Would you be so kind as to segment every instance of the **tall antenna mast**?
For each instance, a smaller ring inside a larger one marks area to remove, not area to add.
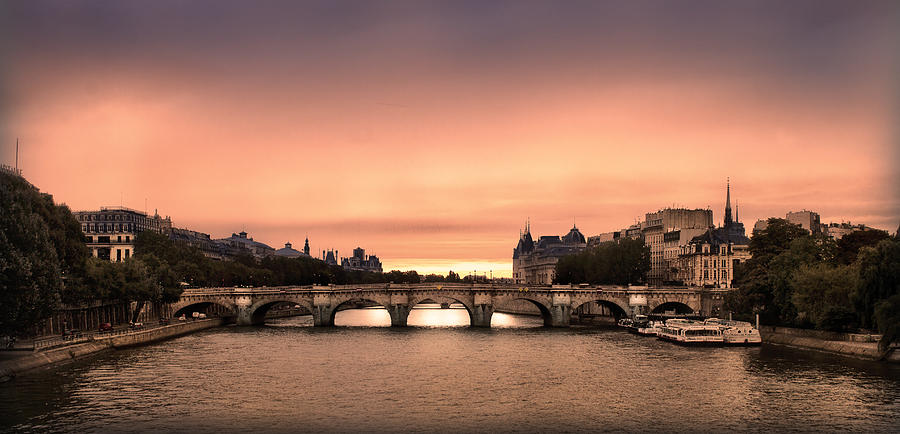
[[[19,139],[17,136],[16,147],[16,152],[15,167],[17,174],[18,172],[18,162],[19,144]]]

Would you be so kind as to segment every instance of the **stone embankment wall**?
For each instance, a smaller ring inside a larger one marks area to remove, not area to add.
[[[147,344],[187,334],[205,329],[221,326],[225,322],[220,317],[205,320],[193,321],[135,331],[124,334],[102,337],[96,337],[93,341],[53,348],[43,351],[38,351],[7,360],[0,361],[0,382],[7,381],[24,372],[39,368],[60,365],[74,361],[103,351]]]
[[[841,333],[816,330],[809,330],[784,327],[760,326],[760,331],[763,342],[767,343],[787,346],[796,348],[809,349],[870,360],[884,360],[900,364],[900,350],[893,348],[885,354],[879,351],[877,342],[880,337],[876,335]]]

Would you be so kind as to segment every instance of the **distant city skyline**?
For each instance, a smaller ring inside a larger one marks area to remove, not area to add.
[[[0,96],[0,161],[14,163],[16,137],[22,141],[18,164],[27,179],[76,211],[121,205],[171,216],[174,224],[221,238],[242,230],[274,248],[309,237],[313,254],[332,247],[348,257],[357,245],[381,257],[385,269],[511,275],[510,255],[527,217],[535,235],[564,235],[575,220],[585,236],[622,229],[649,213],[671,206],[712,209],[715,224],[722,224],[726,177],[731,177],[732,198],[749,230],[755,220],[806,209],[820,213],[822,223],[846,220],[894,232],[900,220],[900,133],[897,129],[900,64],[899,5],[895,2],[629,2],[274,2],[262,4],[240,2],[5,2],[0,13]]]

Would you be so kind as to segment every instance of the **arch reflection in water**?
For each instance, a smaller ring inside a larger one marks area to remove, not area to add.
[[[434,303],[420,303],[410,311],[407,324],[410,326],[429,327],[466,327],[471,324],[470,315],[464,306],[459,303],[451,303],[447,308],[443,308],[440,304]]]
[[[545,325],[545,321],[541,316],[533,315],[510,314],[501,312],[494,312],[492,316],[491,325],[492,328],[533,328],[542,327]]]
[[[471,323],[468,311],[460,304],[452,304],[447,308],[442,308],[440,304],[421,303],[411,310],[407,325],[413,327],[469,327]],[[335,313],[335,326],[354,327],[391,327],[390,315],[384,307],[368,307],[342,310]],[[544,326],[544,321],[540,316],[520,315],[495,312],[492,317],[492,327],[505,328],[521,328],[540,327]],[[299,321],[292,321],[288,318],[278,321],[279,325],[300,325]],[[311,322],[311,317],[303,316],[302,324],[307,325]]]
[[[334,326],[378,327],[391,327],[391,322],[390,315],[385,307],[372,307],[348,309],[336,312],[334,318]]]

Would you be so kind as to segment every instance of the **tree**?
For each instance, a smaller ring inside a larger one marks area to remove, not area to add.
[[[640,284],[646,280],[646,275],[650,269],[650,257],[649,248],[641,239],[622,239],[624,240],[605,242],[593,248],[589,248],[577,254],[569,255],[560,258],[556,265],[554,278],[554,282],[563,284],[572,283],[611,284],[621,285],[632,284]]]
[[[875,317],[875,309],[879,302],[892,298],[900,293],[900,240],[895,237],[881,240],[875,247],[865,247],[860,249],[858,257],[859,273],[859,283],[853,297],[854,304],[860,317],[862,328],[872,328],[877,325],[879,329],[890,328],[891,324],[879,323]]]
[[[882,338],[879,343],[879,347],[881,351],[886,351],[893,342],[900,342],[900,294],[896,294],[886,299],[881,301],[876,305],[874,315],[879,330],[882,334]]]
[[[793,303],[793,290],[790,283],[794,270],[805,264],[813,264],[824,258],[833,258],[835,244],[821,237],[811,237],[806,230],[783,219],[768,219],[768,227],[752,237],[749,246],[751,258],[737,268],[735,274],[734,285],[737,289],[726,296],[725,308],[745,318],[757,313],[764,322],[772,324],[792,324],[796,318],[797,310]]]
[[[790,285],[793,291],[793,302],[799,312],[805,315],[808,320],[818,328],[835,331],[841,331],[847,328],[854,328],[858,321],[852,304],[851,297],[857,285],[858,272],[856,268],[848,265],[833,267],[823,261],[812,265],[804,265],[794,271],[790,281]]]
[[[0,334],[17,335],[31,329],[43,319],[49,316],[58,305],[63,287],[61,276],[61,264],[46,221],[37,210],[44,206],[44,200],[36,190],[20,178],[4,173],[0,173],[0,242]]]
[[[862,231],[855,231],[843,236],[837,243],[837,252],[835,260],[838,264],[843,264],[847,265],[853,263],[857,258],[860,249],[864,247],[873,247],[883,240],[889,238],[889,234],[885,231],[879,230],[864,230]]]

